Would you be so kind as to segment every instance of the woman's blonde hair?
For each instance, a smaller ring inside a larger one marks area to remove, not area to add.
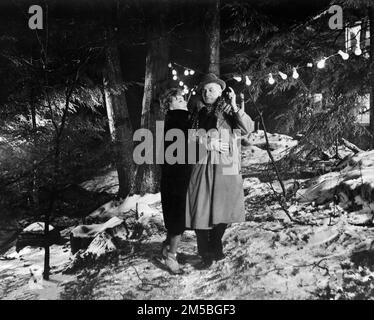
[[[179,95],[183,95],[183,90],[179,88],[169,88],[171,89],[167,89],[164,93],[160,95],[159,102],[160,100],[160,106],[161,112],[165,113],[164,114],[169,110],[170,104],[172,100],[172,97],[175,97]]]

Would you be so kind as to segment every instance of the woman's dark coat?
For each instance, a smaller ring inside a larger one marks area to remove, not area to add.
[[[185,136],[185,164],[170,164],[166,163],[162,165],[161,174],[161,198],[164,218],[165,226],[169,234],[176,235],[183,233],[185,226],[185,212],[186,194],[192,166],[187,164],[187,152],[188,130],[191,126],[189,116],[189,112],[184,110],[169,110],[166,115],[164,133],[171,129],[178,129],[182,130]],[[172,141],[165,141],[164,146],[164,151],[174,142]]]

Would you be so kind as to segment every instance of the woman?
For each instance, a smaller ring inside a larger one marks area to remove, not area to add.
[[[207,138],[204,140],[208,149],[205,155],[205,162],[195,164],[192,171],[186,198],[186,228],[192,229],[196,231],[198,251],[202,259],[201,268],[209,267],[213,261],[224,258],[222,240],[227,224],[235,222],[241,222],[245,220],[243,183],[240,171],[240,138],[234,129],[238,129],[240,136],[253,131],[253,122],[249,116],[236,105],[236,97],[234,91],[230,88],[227,98],[223,98],[222,94],[226,87],[225,82],[212,74],[208,74],[200,84],[202,98],[198,103],[193,119],[193,128],[208,131],[213,129],[216,133],[216,137]],[[218,158],[226,161],[217,162],[212,160]],[[219,137],[226,137],[226,141],[221,141]],[[225,143],[229,143],[230,148],[226,148]]]
[[[169,271],[176,274],[183,273],[176,259],[176,253],[181,236],[185,229],[185,198],[191,170],[191,168],[187,163],[187,152],[185,152],[185,160],[184,164],[168,164],[166,159],[165,164],[162,165],[161,174],[161,197],[163,212],[165,226],[167,230],[167,237],[163,244],[162,251],[164,262]],[[168,130],[173,129],[179,129],[183,131],[185,138],[185,150],[187,150],[187,138],[188,130],[191,126],[190,121],[190,115],[187,108],[187,103],[184,97],[181,89],[173,88],[166,91],[160,98],[161,107],[165,113],[165,135]],[[173,141],[165,141],[164,146],[166,150]]]

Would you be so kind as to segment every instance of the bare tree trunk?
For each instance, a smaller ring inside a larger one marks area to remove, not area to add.
[[[150,130],[153,136],[153,159],[155,160],[156,147],[155,143],[156,121],[164,119],[160,111],[159,96],[162,91],[166,89],[168,82],[169,42],[169,37],[166,31],[165,19],[167,14],[167,1],[160,1],[150,15],[151,19],[148,24],[148,49],[146,59],[145,84],[142,104],[141,127]],[[155,193],[159,191],[160,185],[160,166],[153,161],[153,164],[143,164],[138,167],[135,185],[135,192],[140,194],[149,193]]]
[[[44,239],[45,243],[44,250],[44,262],[43,279],[45,280],[49,280],[50,264],[50,256],[49,237],[49,216],[50,215],[46,214],[44,224]]]
[[[108,118],[114,156],[114,161],[118,172],[119,188],[118,196],[124,198],[130,193],[133,182],[133,177],[134,167],[132,158],[133,142],[132,137],[133,131],[130,119],[126,100],[124,84],[120,63],[119,51],[115,42],[113,42],[113,34],[110,29],[107,35],[109,39],[105,53],[105,66],[103,72],[104,95]]]
[[[207,33],[206,31],[207,41],[208,61],[207,72],[216,74],[218,77],[220,74],[220,0],[209,0],[206,18],[206,23]]]
[[[75,77],[71,83],[65,90],[65,106],[61,117],[61,121],[59,125],[53,120],[54,128],[55,126],[54,163],[52,180],[52,184],[50,194],[49,206],[45,214],[44,242],[45,255],[44,256],[44,268],[43,277],[45,280],[49,280],[50,262],[50,252],[49,225],[53,216],[55,201],[59,191],[58,183],[61,176],[61,149],[63,140],[63,136],[68,116],[70,103],[73,92],[75,89],[80,76],[81,68],[86,64],[90,57],[89,54],[84,62],[79,66],[76,72]],[[48,77],[46,74],[46,92],[48,104],[51,111],[51,118],[53,119],[53,111],[50,97],[48,92],[49,88],[48,81]]]
[[[373,72],[374,64],[374,13],[374,7],[369,7],[369,11],[370,29],[370,64],[372,72]],[[370,124],[369,129],[370,133],[374,135],[374,75],[371,75],[370,80],[370,88],[371,86],[370,95]],[[372,143],[372,148],[374,145],[374,143]]]

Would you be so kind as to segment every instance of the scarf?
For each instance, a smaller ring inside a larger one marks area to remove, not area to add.
[[[238,122],[236,114],[230,112],[229,114],[223,112],[223,110],[227,105],[227,104],[223,97],[219,97],[214,104],[206,104],[200,100],[197,104],[195,110],[192,115],[192,128],[195,129],[204,128],[202,129],[208,130],[214,128],[216,128],[217,124],[217,119],[222,117],[230,124],[231,128],[235,128]]]

